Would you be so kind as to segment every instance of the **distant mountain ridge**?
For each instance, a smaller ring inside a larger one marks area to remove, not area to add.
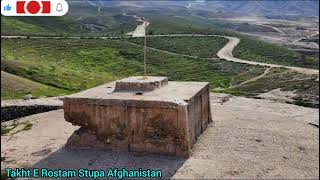
[[[314,16],[319,16],[319,1],[301,1],[303,0],[297,1],[261,1],[255,0],[257,1],[212,1],[205,3],[209,7],[214,7],[218,9],[222,9],[228,11],[247,14],[270,15],[291,15]]]
[[[214,11],[220,11],[240,13],[246,15],[246,14],[265,15],[272,15],[277,16],[281,15],[288,16],[319,16],[319,1],[311,0],[289,0],[285,1],[281,0],[253,0],[247,1],[241,0],[209,1],[164,1],[138,1],[106,0],[86,0],[90,5],[101,6],[128,6],[144,8],[152,9],[161,6],[181,6],[185,7],[189,9],[199,10]]]

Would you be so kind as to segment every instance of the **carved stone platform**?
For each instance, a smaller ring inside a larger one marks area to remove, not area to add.
[[[132,77],[118,81],[113,82],[78,93],[68,96],[63,99],[65,120],[82,127],[72,135],[65,146],[70,148],[85,147],[90,147],[123,151],[146,152],[180,156],[185,157],[189,156],[191,149],[197,138],[206,128],[209,123],[212,122],[210,109],[209,94],[210,90],[208,82],[183,82],[169,81],[164,77],[149,77],[148,80],[143,80],[143,77]]]

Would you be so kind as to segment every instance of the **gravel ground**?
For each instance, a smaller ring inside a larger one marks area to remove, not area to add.
[[[25,131],[21,131],[15,134],[10,133],[6,136],[1,136],[1,156],[6,158],[1,163],[1,168],[9,167],[39,167],[71,169],[85,168],[92,169],[105,169],[112,167],[135,169],[140,168],[162,169],[165,177],[181,179],[206,178],[305,178],[319,179],[319,128],[307,123],[319,123],[319,109],[308,108],[261,99],[252,99],[221,94],[211,94],[211,101],[213,122],[200,137],[193,148],[191,157],[187,159],[156,155],[146,155],[84,149],[80,150],[68,150],[63,147],[68,137],[78,128],[64,121],[62,110],[53,111],[21,118],[16,122],[29,122],[33,124],[32,129]],[[12,120],[1,124],[11,125]],[[13,132],[18,132],[14,128]]]

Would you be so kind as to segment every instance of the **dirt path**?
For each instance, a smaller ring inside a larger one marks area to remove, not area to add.
[[[228,61],[230,61],[248,64],[254,65],[258,65],[270,67],[283,67],[285,68],[294,70],[304,74],[319,74],[319,70],[315,69],[305,68],[289,66],[279,65],[275,64],[265,63],[253,61],[244,60],[237,58],[233,56],[233,51],[236,46],[240,43],[240,39],[235,37],[231,37],[225,36],[224,37],[229,39],[229,42],[217,53],[218,57],[219,57]]]
[[[231,88],[235,88],[241,86],[250,82],[256,81],[257,80],[263,77],[268,74],[271,69],[271,67],[267,68],[263,73],[263,74],[260,75],[251,79],[245,81],[240,83],[240,84],[235,85],[228,87]]]

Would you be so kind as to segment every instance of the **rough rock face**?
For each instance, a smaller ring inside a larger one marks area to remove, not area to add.
[[[141,95],[137,95],[137,91],[129,91],[123,92],[115,91],[115,84],[114,82],[81,92],[64,98],[64,104],[65,120],[75,125],[82,127],[72,135],[67,142],[66,147],[91,147],[124,151],[145,152],[181,156],[185,157],[189,156],[190,151],[197,138],[212,120],[211,116],[209,98],[209,84],[200,82],[177,82],[169,81],[167,85],[152,91],[144,91]]]

